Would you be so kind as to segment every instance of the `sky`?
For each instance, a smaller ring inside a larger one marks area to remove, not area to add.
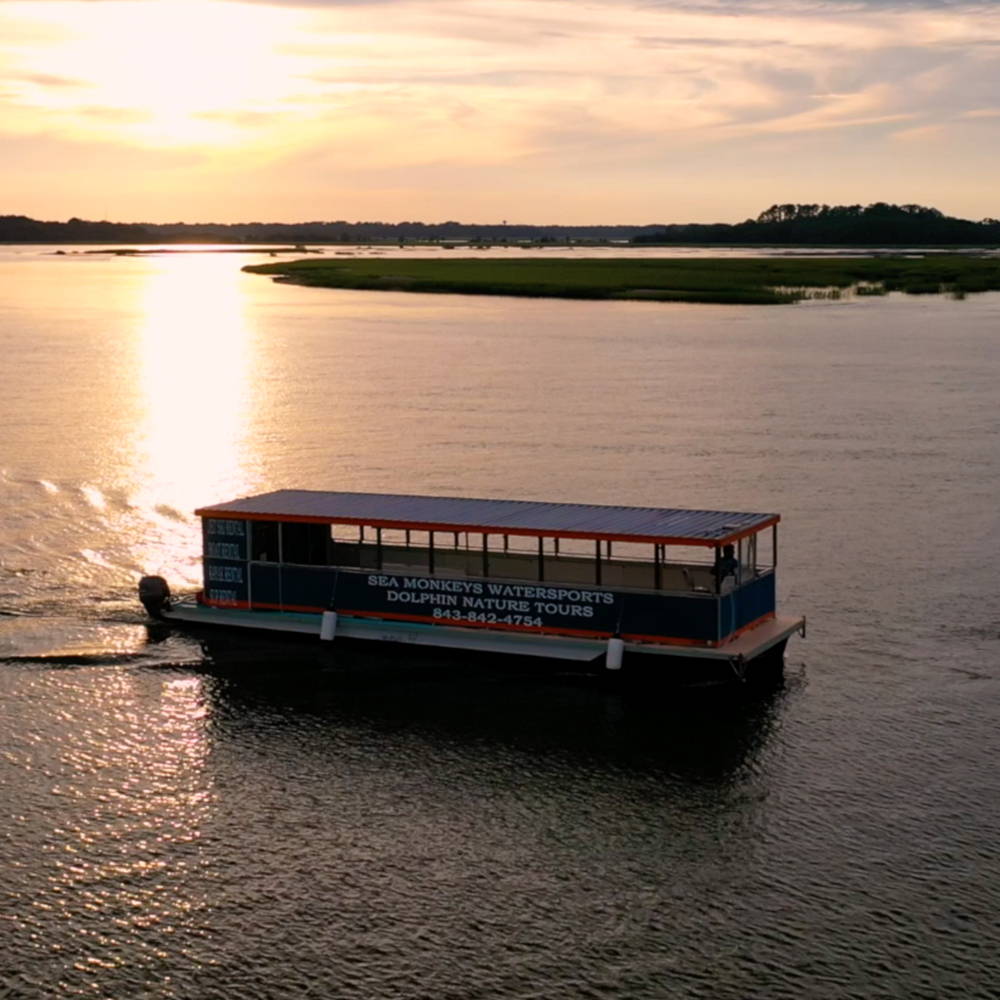
[[[570,224],[742,221],[777,202],[919,203],[965,218],[1000,217],[1000,2],[922,0],[0,0],[0,214],[157,222],[358,220]]]

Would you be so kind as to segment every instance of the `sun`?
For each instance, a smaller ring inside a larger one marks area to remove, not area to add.
[[[171,147],[231,142],[277,115],[296,80],[295,66],[283,43],[294,37],[296,13],[287,9],[203,0],[125,0],[116,3],[40,4],[34,9],[35,20],[47,18],[64,33],[61,43],[47,48],[47,58],[57,60],[59,76],[74,84],[45,93],[39,100],[48,112],[73,118],[73,131],[98,138],[118,138],[134,144]],[[52,72],[52,65],[28,67],[36,73]]]

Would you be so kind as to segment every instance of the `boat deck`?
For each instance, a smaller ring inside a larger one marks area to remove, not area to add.
[[[707,648],[694,646],[669,646],[665,644],[641,644],[642,653],[720,660],[750,660],[783,641],[796,632],[805,635],[806,619],[801,616],[777,616],[772,619],[762,623],[720,646]],[[629,643],[625,648],[632,649],[638,645]]]

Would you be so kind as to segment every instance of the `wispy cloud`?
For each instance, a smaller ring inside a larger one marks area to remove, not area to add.
[[[83,85],[82,81],[78,79],[65,77],[42,73],[29,73],[19,79],[13,78],[12,82],[29,84],[47,88],[76,88]]]

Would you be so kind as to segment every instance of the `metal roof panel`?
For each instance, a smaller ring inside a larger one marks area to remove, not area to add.
[[[204,507],[196,511],[199,516],[312,521],[390,527],[407,527],[417,530],[471,530],[522,535],[634,540],[715,545],[766,527],[781,519],[778,514],[637,507],[513,500],[298,490],[282,490]]]

